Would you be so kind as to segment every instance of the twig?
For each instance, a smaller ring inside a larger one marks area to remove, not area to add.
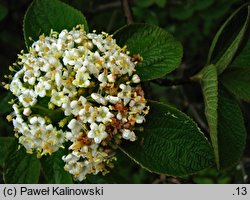
[[[190,109],[190,111],[192,114],[194,118],[201,128],[208,133],[209,133],[209,129],[207,125],[203,120],[199,114],[194,106],[190,103],[189,102],[188,96],[186,94],[183,88],[183,86],[180,86],[180,91],[188,108]],[[180,68],[181,69],[179,75],[179,77],[184,77],[184,72],[187,67],[188,66],[184,63],[183,63]],[[180,78],[179,80],[186,80],[187,78]],[[189,81],[192,82],[190,78],[189,79],[188,77]]]
[[[165,183],[166,181],[166,176],[164,175],[160,175],[159,178],[158,178],[152,182],[152,184],[156,184]]]
[[[124,13],[127,19],[127,24],[132,24],[134,22],[133,19],[131,9],[129,4],[129,0],[122,0],[123,10],[124,8]]]
[[[114,10],[111,16],[109,23],[107,27],[107,32],[111,32],[111,30],[113,26],[113,25],[115,22],[115,21],[117,14],[117,10]]]
[[[89,11],[89,13],[93,14],[108,10],[121,7],[121,2],[119,1],[115,1],[117,2],[113,2],[101,5],[92,10]]]
[[[207,132],[209,132],[209,128],[208,127],[204,121],[202,119],[193,105],[189,103],[189,100],[182,87],[180,87],[180,90],[184,99],[184,101],[188,103],[188,107],[190,110],[193,116],[202,129],[203,129]]]

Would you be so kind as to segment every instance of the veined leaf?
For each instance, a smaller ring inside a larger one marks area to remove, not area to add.
[[[9,91],[8,93],[4,93],[0,95],[0,100],[1,98],[0,105],[0,109],[1,107],[0,114],[5,114],[9,112],[10,113],[12,109],[12,108],[11,104],[7,103],[13,98],[13,93],[12,95]]]
[[[56,152],[55,152],[51,155],[46,156],[41,158],[41,162],[45,178],[46,178],[48,184],[69,184],[73,183],[71,175],[66,171],[64,170],[64,166],[65,164],[62,159],[62,156],[65,155],[64,151],[61,149]]]
[[[39,178],[40,174],[40,162],[36,157],[35,155],[27,154],[27,153],[24,147],[22,147],[19,149],[17,149],[18,144],[14,143],[9,151],[8,158],[5,163],[3,172],[4,178],[5,183],[12,184],[18,184],[16,183],[23,184],[27,184],[38,183]]]
[[[207,65],[212,64],[213,64],[217,67],[218,74],[221,74],[232,61],[235,55],[247,29],[247,26],[249,22],[250,9],[249,4],[248,2],[247,4],[245,4],[235,11],[221,27],[215,36],[209,51]],[[235,30],[233,34],[232,30]]]
[[[220,169],[224,169],[228,168],[237,163],[241,156],[245,147],[246,139],[246,135],[247,135],[241,110],[235,97],[230,94],[224,89],[220,88],[219,92],[218,121],[219,121],[218,128],[218,139],[219,149],[220,165]]]
[[[162,77],[172,71],[178,67],[181,61],[183,51],[181,45],[174,37],[164,30],[158,27],[153,25],[143,24],[131,24],[120,29],[113,35],[117,42],[120,46],[127,45],[128,49],[131,53],[131,55],[138,54],[144,59],[137,67],[137,72],[142,80],[150,80]]]
[[[28,9],[25,16],[24,21],[24,35],[27,47],[29,47],[33,42],[29,40],[31,36],[32,40],[37,40],[39,36],[44,33],[45,35],[49,35],[52,28],[54,32],[55,31],[60,31],[64,29],[70,30],[74,27],[79,24],[83,24],[86,31],[88,31],[87,21],[82,13],[74,8],[58,0],[34,0]]]
[[[5,160],[8,156],[9,150],[12,145],[13,145],[15,138],[9,137],[0,137],[0,166],[3,167],[5,162]]]
[[[250,68],[240,68],[236,67],[238,68],[231,68],[226,71],[222,74],[221,79],[222,84],[232,93],[236,96],[246,101],[250,101]]]
[[[137,132],[138,138],[137,142],[129,142],[123,143],[121,149],[131,158],[147,170],[157,173],[175,176],[181,176],[194,173],[209,167],[214,164],[214,160],[212,148],[208,141],[197,126],[188,116],[171,106],[151,101],[150,104],[150,113],[147,117],[143,132]]]
[[[246,45],[242,51],[240,53],[230,65],[229,67],[238,68],[238,67],[241,68],[250,68],[250,40],[249,37]]]
[[[219,166],[219,159],[218,138],[217,128],[218,122],[218,116],[217,112],[218,106],[218,88],[217,71],[216,67],[214,65],[210,65],[206,67],[200,72],[202,78],[201,79],[201,84],[203,92],[204,99],[205,105],[205,113],[209,127],[211,140],[214,150],[215,157],[217,165],[218,168]]]

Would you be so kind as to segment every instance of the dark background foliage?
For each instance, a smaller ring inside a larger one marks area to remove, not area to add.
[[[209,47],[214,36],[221,23],[236,9],[246,1],[242,0],[137,0],[132,0],[130,3],[134,21],[137,22],[144,22],[157,25],[172,33],[176,38],[180,40],[184,48],[184,57],[180,68],[163,79],[151,83],[147,85],[147,94],[148,98],[172,104],[193,117],[206,134],[208,128],[205,121],[203,99],[200,87],[197,83],[190,83],[185,78],[196,74],[205,64]],[[239,164],[229,170],[218,172],[214,167],[192,176],[176,178],[153,174],[146,171],[118,152],[118,160],[115,167],[110,174],[104,177],[100,176],[90,176],[86,182],[91,183],[198,183],[249,183],[250,167],[250,137],[248,136],[247,146]],[[0,0],[0,81],[4,81],[4,75],[8,73],[8,66],[15,61],[20,50],[25,49],[25,45],[23,37],[22,24],[25,11],[32,0]],[[127,23],[123,10],[121,1],[117,0],[65,0],[63,1],[82,11],[86,17],[89,25],[90,30],[104,31],[112,33]],[[6,96],[6,92],[1,85],[0,92],[0,136],[12,136],[12,126],[5,120],[6,115],[10,110],[9,106],[3,101]],[[250,127],[250,108],[248,104],[242,102],[241,107],[244,114],[246,127],[249,133]],[[44,182],[44,177],[40,176],[40,183]]]

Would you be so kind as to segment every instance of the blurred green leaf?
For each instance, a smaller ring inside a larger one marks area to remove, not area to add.
[[[11,146],[13,145],[15,138],[9,137],[0,137],[0,156],[1,154],[0,159],[0,167],[3,167],[4,165],[5,160],[8,156],[8,153]]]
[[[138,54],[143,57],[143,61],[137,66],[137,72],[142,80],[150,80],[158,78],[163,76],[169,73],[178,67],[181,61],[183,51],[180,43],[170,34],[164,30],[156,26],[145,24],[131,24],[123,27],[116,32],[115,31],[114,37],[117,41],[120,46],[127,45],[129,51],[133,54]]]
[[[207,64],[214,64],[217,68],[218,74],[222,73],[231,62],[233,59],[243,38],[246,31],[249,20],[250,10],[249,4],[244,4],[232,14],[220,28],[218,32],[216,34],[214,38],[211,46],[209,52]],[[236,30],[232,27],[236,26]],[[232,35],[232,30],[234,30],[233,34]]]
[[[188,4],[185,5],[182,5],[174,7],[170,11],[170,13],[169,13],[172,18],[179,20],[186,20],[193,16],[194,11],[194,7],[192,5]]]
[[[154,0],[157,5],[162,8],[166,5],[167,1],[168,0]]]
[[[250,40],[250,36],[249,36],[246,46],[244,48],[235,59],[230,65],[229,67],[239,67],[243,68],[244,67],[249,68],[250,66]]]
[[[7,112],[11,112],[12,107],[11,104],[8,103],[14,96],[9,92],[2,94],[0,96],[1,101],[0,99],[0,114],[6,114]]]
[[[250,68],[231,68],[233,69],[229,69],[222,74],[221,81],[224,86],[232,93],[237,97],[246,101],[250,101]]]
[[[21,148],[17,150],[17,144],[13,144],[9,151],[8,158],[5,163],[3,174],[4,174],[4,179],[5,183],[10,184],[27,184],[38,183],[39,178],[40,174],[40,163],[38,159],[37,159],[35,155],[27,154],[27,153],[24,147],[21,147]]]
[[[214,3],[214,0],[195,0],[195,2],[194,6],[195,10],[201,10],[205,9],[210,6]]]
[[[46,178],[48,184],[71,184],[73,183],[71,175],[66,171],[64,169],[65,162],[62,160],[62,156],[66,154],[63,149],[59,149],[59,150],[50,155],[42,157],[41,159],[41,163],[45,178]]]
[[[247,133],[244,124],[243,116],[242,115],[241,110],[235,97],[230,94],[224,89],[220,87],[219,92],[218,115],[218,141],[219,149],[220,165],[220,169],[226,169],[232,166],[237,163],[241,156],[245,147]]]
[[[29,40],[30,36],[33,40],[37,40],[39,36],[44,33],[45,35],[49,35],[52,29],[55,31],[61,31],[65,29],[71,30],[74,27],[79,24],[83,24],[88,33],[88,29],[87,22],[84,16],[81,12],[66,4],[57,0],[34,0],[28,9],[25,16],[24,21],[24,35],[27,47],[31,45],[32,41]]]
[[[207,8],[207,9],[204,10],[203,9],[201,14],[203,18],[210,20],[219,20],[229,12],[231,7],[233,6],[231,5],[237,1],[238,0],[233,0],[225,2],[225,0],[223,1],[215,1],[215,4],[214,2],[213,6]]]
[[[150,113],[146,119],[143,132],[138,132],[137,135],[139,137],[137,141],[132,143],[130,142],[123,143],[121,148],[130,158],[143,167],[148,170],[157,173],[175,176],[181,176],[194,173],[209,167],[214,164],[214,160],[212,148],[203,134],[197,126],[188,116],[176,109],[168,105],[151,101],[149,105],[150,107]]]
[[[195,183],[200,184],[214,184],[214,183],[213,179],[205,177],[194,177],[193,180]]]
[[[135,0],[134,3],[139,7],[146,8],[152,5],[152,3],[153,5],[155,0]]]
[[[158,19],[156,13],[152,11],[145,8],[137,7],[132,7],[132,9],[133,13],[137,20],[139,20],[139,21],[151,24],[158,25]]]
[[[0,21],[4,19],[8,13],[8,10],[5,6],[1,5],[0,6]]]
[[[201,84],[203,92],[204,99],[205,105],[205,113],[209,127],[212,144],[214,149],[215,158],[218,168],[219,166],[219,158],[218,137],[217,129],[218,121],[218,116],[217,112],[218,106],[218,88],[217,71],[215,66],[214,65],[210,65],[206,67],[200,73],[202,77],[201,80]]]
[[[135,0],[134,3],[139,7],[146,8],[154,4],[156,4],[160,7],[164,7],[166,5],[167,1],[168,0]]]

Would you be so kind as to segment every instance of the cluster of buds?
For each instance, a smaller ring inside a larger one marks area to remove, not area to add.
[[[18,60],[10,69],[13,73],[10,83],[5,85],[15,97],[12,101],[14,111],[7,118],[13,122],[15,134],[19,141],[26,149],[28,153],[36,153],[38,157],[55,152],[60,148],[68,148],[68,154],[61,157],[65,162],[65,170],[74,175],[75,179],[81,181],[86,178],[87,174],[107,173],[109,168],[113,166],[112,162],[115,158],[114,150],[123,140],[136,141],[135,127],[144,122],[149,109],[140,84],[140,79],[136,73],[136,64],[142,60],[141,56],[130,57],[126,47],[120,48],[112,37],[106,33],[98,34],[85,32],[83,26],[79,25],[71,31],[64,30],[59,33],[51,31],[50,36],[41,35],[31,46],[28,53],[23,52],[18,56]]]

